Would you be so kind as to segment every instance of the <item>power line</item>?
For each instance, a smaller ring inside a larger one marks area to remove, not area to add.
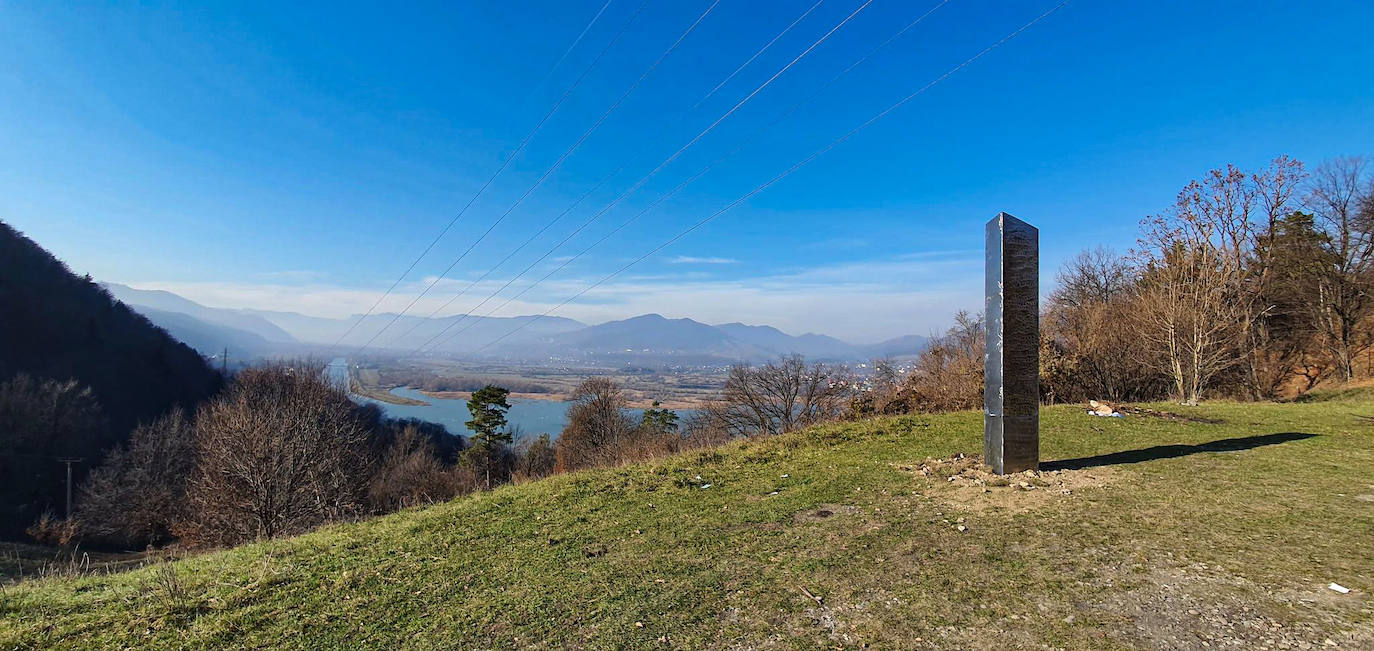
[[[466,293],[470,289],[487,278],[492,273],[522,250],[564,217],[569,214],[587,198],[598,190],[607,182],[626,167],[622,166],[604,177],[576,199],[566,208],[497,263],[480,277],[474,280],[429,315],[429,319],[446,308]],[[423,325],[426,321],[419,321],[411,329],[399,335],[391,341],[393,345],[416,330]],[[459,319],[459,323],[469,315],[465,314]],[[583,227],[579,227],[574,233],[580,231]]]
[[[331,352],[369,316],[375,311],[378,307],[414,269],[418,264],[438,243],[454,225],[528,144],[533,137],[579,85],[591,69],[610,46],[609,43],[593,62],[589,64],[537,123],[524,137],[515,150],[510,153],[480,188],[396,279],[389,287],[330,347]],[[612,0],[607,0],[606,5],[595,15],[575,41],[569,47],[550,71],[550,76],[591,28],[599,19]],[[630,24],[628,22],[611,42],[613,44]]]
[[[801,107],[822,94],[827,88],[927,18],[951,0],[942,0],[887,39],[870,50],[823,84],[802,100],[794,104],[767,124],[757,129],[727,153],[718,158],[587,247],[517,293],[495,308],[487,312],[483,317],[490,316],[560,271],[621,230],[625,228],[722,162],[735,154],[765,131],[781,122]],[[466,320],[472,313],[507,288],[579,231],[581,227],[528,266],[495,292],[466,313],[457,321],[450,324],[410,354],[419,353],[450,329]],[[471,328],[476,322],[450,335],[450,340]]]
[[[446,309],[473,287],[484,280],[570,212],[586,198],[649,150],[647,146],[638,151],[633,158],[622,165],[577,199],[572,204],[526,240],[504,258],[433,311],[428,318],[432,318],[440,312]],[[677,122],[681,122],[692,112],[765,51],[822,4],[825,0],[818,0],[701,98],[691,107],[679,115]],[[534,263],[536,264],[589,225],[612,207],[608,206],[595,214],[557,244],[547,253]],[[465,321],[472,311],[479,308],[495,295],[488,297],[438,333],[434,337],[440,336],[450,328]],[[425,324],[422,320],[391,341],[393,345]],[[510,282],[496,291],[497,295],[509,286]],[[528,267],[514,278],[518,278],[528,271]],[[646,143],[652,142],[658,139],[649,139]]]
[[[662,62],[668,56],[680,45],[715,8],[722,0],[714,0],[682,34],[639,77],[557,160],[542,173],[540,177],[441,273],[437,276],[400,312],[362,346],[355,351],[355,355],[370,346],[378,337],[395,323],[440,282],[500,224],[556,171],[568,157],[578,149],[623,103]],[[438,313],[437,309],[431,316]]]
[[[817,39],[789,62],[713,122],[667,158],[629,188],[591,217],[580,227],[516,276],[520,277],[536,264],[544,259],[578,232],[613,208],[645,184],[653,177],[725,120],[735,113],[744,105],[784,73],[850,21],[871,4],[873,0],[867,0],[823,35]],[[451,323],[415,351],[417,352],[458,324],[466,320],[473,310],[469,310],[457,321]],[[473,309],[477,309],[511,284],[514,279],[508,282],[494,294],[486,298]],[[616,232],[628,224],[628,222],[615,229],[612,233]],[[468,328],[464,328],[454,335],[461,333]],[[672,192],[675,192],[683,186],[680,186]],[[604,236],[598,243],[605,240]],[[581,256],[580,252],[574,259]],[[543,278],[535,283],[542,282]],[[569,264],[565,262],[563,266]]]
[[[531,92],[531,96],[536,91],[544,86],[576,47],[580,43],[600,17],[611,4],[615,0],[606,0],[599,10],[574,40],[572,44],[568,47]]]
[[[697,108],[706,101],[760,56],[823,3],[825,0],[818,0],[771,40],[728,75],[688,110],[689,113]]]
[[[486,349],[573,301],[628,269],[681,239],[717,217],[756,195],[849,139],[860,131],[883,118],[988,53],[1067,5],[1072,0],[1064,0],[1058,4],[907,96],[850,130],[840,137],[713,213],[695,223],[663,243],[585,288],[552,308],[522,323],[515,328],[475,350],[474,354]]]

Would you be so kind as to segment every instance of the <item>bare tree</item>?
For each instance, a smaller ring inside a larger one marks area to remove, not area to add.
[[[38,379],[25,374],[20,374],[0,383],[0,502],[6,506],[0,512],[0,534],[17,535],[24,524],[32,522],[45,512],[50,511],[65,518],[64,505],[66,478],[63,466],[56,461],[60,457],[86,457],[90,463],[97,461],[107,439],[108,422],[91,389],[75,380]]]
[[[808,365],[800,355],[791,355],[759,367],[743,364],[734,366],[727,377],[720,401],[708,408],[708,412],[726,431],[736,436],[743,436],[780,434],[816,423],[837,418],[843,414],[858,387],[856,379],[847,367],[817,363]]]
[[[197,467],[187,487],[188,519],[180,531],[183,539],[201,543],[230,544],[302,532],[326,522],[353,516],[361,509],[367,469],[367,433],[346,393],[325,379],[322,365],[314,362],[281,362],[240,372],[227,392],[200,410],[196,424]]]
[[[574,391],[571,405],[568,411],[568,421],[556,445],[556,468],[560,471],[618,463],[618,448],[634,431],[636,425],[626,412],[628,400],[618,385],[608,378],[589,378],[581,383]]]
[[[1139,290],[1139,335],[1151,347],[1164,372],[1172,379],[1177,397],[1186,404],[1197,404],[1215,376],[1237,364],[1239,334],[1254,306],[1253,298],[1243,290],[1244,264],[1252,232],[1253,194],[1244,174],[1230,165],[1224,170],[1214,170],[1201,182],[1193,181],[1180,192],[1170,212],[1145,219],[1138,254],[1144,263]]]
[[[517,455],[519,459],[517,471],[517,481],[542,478],[550,475],[554,472],[557,462],[555,447],[548,434],[542,434],[537,437],[525,437],[517,440]]]
[[[1316,219],[1317,226],[1330,238],[1327,244],[1333,266],[1325,271],[1317,284],[1317,294],[1310,303],[1310,313],[1343,380],[1354,378],[1354,359],[1372,344],[1369,329],[1359,326],[1374,310],[1374,297],[1371,293],[1374,270],[1374,181],[1366,177],[1366,162],[1359,158],[1338,158],[1319,166],[1312,177],[1305,203]]]
[[[1152,368],[1130,329],[1121,326],[1133,319],[1136,273],[1127,260],[1100,246],[1093,251],[1084,251],[1064,265],[1057,277],[1058,286],[1050,295],[1043,321],[1042,386],[1051,398],[1073,400],[1099,399],[1116,400],[1152,398],[1159,375]]]
[[[1134,274],[1126,260],[1105,246],[1099,246],[1094,249],[1083,251],[1066,263],[1056,276],[1056,288],[1051,295],[1051,301],[1064,307],[1077,307],[1105,303],[1124,297],[1133,286]]]
[[[17,456],[77,455],[95,452],[107,426],[101,407],[90,388],[73,379],[64,380],[40,379],[24,374],[19,374],[0,383],[0,453]]]

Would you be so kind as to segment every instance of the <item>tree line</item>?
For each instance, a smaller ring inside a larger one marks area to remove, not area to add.
[[[114,447],[79,487],[75,511],[68,520],[49,515],[29,529],[40,540],[64,544],[75,540],[126,547],[156,545],[175,540],[191,546],[220,546],[303,532],[327,522],[348,520],[450,497],[478,487],[477,471],[462,462],[467,442],[436,425],[415,420],[387,420],[376,406],[355,404],[345,389],[328,380],[319,362],[297,360],[266,363],[239,371],[222,391],[193,410],[176,409],[136,427],[125,444]]]
[[[1121,256],[1102,249],[1082,253],[1063,268],[1046,307],[1042,366],[1049,399],[1076,400],[1090,395],[1110,399],[1170,398],[1192,405],[1211,395],[1256,400],[1286,397],[1309,390],[1324,380],[1351,382],[1360,370],[1357,360],[1374,342],[1370,321],[1374,301],[1374,183],[1368,165],[1360,158],[1338,158],[1309,169],[1297,160],[1281,156],[1262,169],[1248,172],[1228,165],[1184,186],[1169,209],[1142,221],[1138,245]]]
[[[1254,401],[1289,398],[1327,382],[1345,383],[1370,373],[1370,361],[1359,362],[1374,342],[1374,173],[1363,158],[1338,158],[1309,169],[1301,162],[1282,155],[1260,170],[1246,171],[1229,164],[1187,184],[1167,209],[1142,220],[1136,246],[1120,254],[1103,247],[1084,251],[1061,267],[1041,315],[1040,382],[1043,402],[1171,400],[1190,405],[1212,396]],[[975,409],[982,403],[984,336],[982,315],[959,313],[954,327],[933,342],[902,375],[889,361],[877,360],[869,391],[857,399],[854,414]]]

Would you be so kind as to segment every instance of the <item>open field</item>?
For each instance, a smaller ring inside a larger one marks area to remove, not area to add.
[[[1374,396],[1360,392],[1298,404],[1209,404],[1195,409],[1155,404],[1184,418],[1095,419],[1068,405],[1044,410],[1042,448],[1048,471],[1004,480],[980,475],[968,460],[934,461],[982,451],[980,413],[901,417],[825,426],[636,466],[563,475],[364,522],[153,566],[117,575],[30,581],[0,589],[0,648],[233,646],[350,647],[755,647],[1192,648],[1207,646],[1371,648],[1374,640]],[[1352,589],[1345,595],[1326,588],[1331,581]]]

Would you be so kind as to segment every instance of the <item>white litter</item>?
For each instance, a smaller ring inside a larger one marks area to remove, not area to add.
[[[784,474],[779,477],[785,479],[790,477],[790,475],[788,474]]]
[[[701,486],[701,489],[706,489],[710,488],[713,484],[708,483]]]
[[[1335,591],[1342,594],[1348,594],[1350,591],[1350,589],[1333,582],[1326,586],[1331,590]]]

